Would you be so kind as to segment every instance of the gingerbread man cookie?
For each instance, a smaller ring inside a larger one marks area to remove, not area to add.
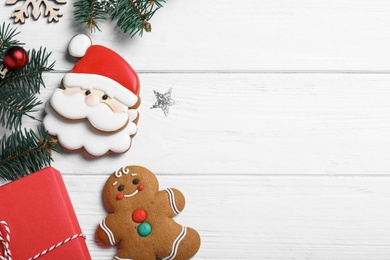
[[[93,45],[88,36],[81,34],[72,38],[68,47],[70,55],[80,58],[71,71],[64,76],[61,87],[55,90],[45,108],[46,115],[43,122],[50,135],[55,136],[63,147],[69,150],[78,150],[83,149],[92,156],[101,156],[110,152],[117,153],[124,153],[130,148],[133,137],[137,131],[138,113],[136,109],[140,103],[139,92],[139,80],[137,75],[128,63],[119,55],[110,49],[99,45]]]
[[[159,191],[159,186],[158,181],[154,174],[144,167],[138,166],[126,166],[113,173],[108,179],[103,190],[103,202],[109,214],[99,225],[96,232],[96,237],[97,241],[104,245],[120,246],[114,259],[121,260],[134,260],[177,259],[181,260],[188,259],[195,255],[200,246],[200,237],[196,230],[189,227],[185,227],[175,222],[172,218],[183,210],[185,203],[185,199],[183,195],[179,190],[172,188]]]

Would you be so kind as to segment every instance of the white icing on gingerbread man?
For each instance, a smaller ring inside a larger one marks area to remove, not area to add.
[[[132,259],[145,260],[152,259],[171,260],[175,259],[182,260],[186,260],[195,255],[200,246],[200,237],[197,231],[189,227],[182,226],[172,219],[184,209],[185,203],[184,195],[178,190],[174,188],[168,188],[164,190],[159,190],[158,180],[154,174],[144,167],[138,166],[126,166],[113,173],[108,179],[103,190],[103,199],[105,207],[109,213],[105,219],[101,221],[97,228],[95,237],[97,241],[106,246],[118,246],[119,248],[114,259]]]

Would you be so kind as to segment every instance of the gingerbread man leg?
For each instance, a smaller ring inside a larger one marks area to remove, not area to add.
[[[110,221],[110,216],[105,219],[101,221],[95,233],[95,240],[104,246],[112,246],[117,244],[111,230],[107,225],[107,219],[109,223]]]
[[[182,230],[176,239],[173,241],[171,251],[169,255],[161,259],[164,260],[185,260],[189,259],[195,255],[199,248],[200,247],[194,247],[194,244],[199,244],[200,246],[200,237],[197,231],[189,227],[182,227]]]
[[[134,249],[130,255],[127,251],[120,249],[114,258],[114,260],[155,260],[156,258],[154,253],[150,251],[141,251],[137,249]]]

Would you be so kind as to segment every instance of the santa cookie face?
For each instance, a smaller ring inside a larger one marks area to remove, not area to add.
[[[96,231],[96,238],[101,244],[106,245],[119,246],[119,249],[114,259],[134,259],[138,260],[147,259],[188,259],[195,255],[200,246],[200,238],[198,232],[189,227],[185,227],[175,222],[172,218],[178,214],[184,209],[185,203],[185,199],[183,195],[179,190],[172,188],[159,191],[158,182],[154,174],[144,167],[138,166],[128,166],[120,169],[111,175],[108,179],[103,190],[103,199],[105,207],[110,214],[101,222]]]
[[[91,45],[89,38],[84,35],[77,35],[70,41],[69,52],[83,57],[74,67],[71,72],[65,75],[62,82],[63,86],[55,91],[45,108],[47,114],[44,119],[44,125],[51,135],[56,136],[60,144],[68,150],[77,150],[83,148],[93,156],[102,156],[109,152],[120,153],[126,152],[131,147],[131,140],[137,131],[138,112],[134,109],[139,105],[139,80],[137,75],[127,62],[116,53],[105,47],[97,45]],[[83,47],[87,49],[83,51],[79,49]]]

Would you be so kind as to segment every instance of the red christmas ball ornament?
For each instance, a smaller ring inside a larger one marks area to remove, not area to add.
[[[18,70],[24,67],[28,62],[28,55],[27,53],[22,47],[18,46],[12,46],[8,48],[7,48],[4,54],[3,60],[3,64],[0,65],[0,78],[5,78],[6,74],[12,71]]]
[[[22,47],[18,46],[12,46],[7,49],[4,53],[3,62],[10,70],[14,71],[23,68],[28,62],[28,55],[27,53]]]

